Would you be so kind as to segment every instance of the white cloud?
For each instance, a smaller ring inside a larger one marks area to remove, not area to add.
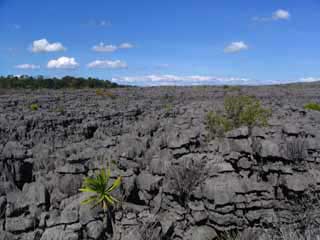
[[[320,81],[320,78],[310,77],[306,77],[308,78],[302,78],[301,77],[300,82],[313,82]]]
[[[33,42],[31,49],[31,51],[35,53],[46,52],[54,52],[63,51],[67,49],[59,42],[51,43],[50,43],[46,40],[48,39],[41,39]]]
[[[123,49],[127,49],[134,48],[134,45],[130,43],[123,43],[119,45],[118,48]]]
[[[16,65],[15,68],[22,69],[26,69],[24,70],[29,69],[33,70],[35,69],[39,69],[40,67],[39,65],[29,64],[19,64],[21,65]]]
[[[117,50],[118,48],[117,46],[113,45],[105,45],[102,41],[100,44],[93,47],[92,50],[98,52],[113,52]]]
[[[78,67],[80,65],[76,62],[75,58],[64,57],[60,57],[60,58],[48,61],[47,68],[52,69],[74,69]]]
[[[265,22],[272,21],[285,20],[289,20],[291,16],[290,12],[286,10],[280,9],[278,9],[272,13],[272,16],[264,17],[254,17],[253,20],[256,21]]]
[[[196,75],[186,75],[188,76],[166,74],[164,75],[150,74],[152,75],[137,76],[133,76],[115,77],[111,80],[122,84],[150,86],[165,85],[213,85],[234,84],[249,84],[254,82],[247,78],[231,77],[218,77],[214,76]]]
[[[126,68],[128,67],[127,63],[119,60],[95,60],[87,65],[88,68],[92,68],[109,69],[117,69]]]
[[[290,17],[290,13],[288,11],[281,9],[279,9],[273,13],[272,18],[274,20],[288,20]]]
[[[245,50],[247,50],[249,48],[247,44],[246,44],[242,41],[238,41],[240,42],[233,42],[227,46],[224,50],[225,53],[234,53],[239,52]]]
[[[117,46],[115,45],[110,44],[108,45],[101,42],[100,44],[92,47],[92,50],[98,52],[114,52],[120,49],[127,49],[134,48],[134,45],[130,43],[123,43]]]

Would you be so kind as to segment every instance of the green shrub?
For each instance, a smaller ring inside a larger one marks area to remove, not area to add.
[[[231,127],[231,122],[225,117],[216,113],[211,111],[207,115],[206,123],[210,134],[211,135],[210,138],[219,137],[223,137],[224,133],[227,131],[231,130],[232,126]]]
[[[260,101],[254,97],[243,95],[238,96],[229,96],[225,98],[224,103],[224,107],[225,111],[224,115],[218,114],[214,112],[210,112],[207,114],[206,121],[207,127],[211,138],[216,137],[223,137],[224,133],[233,129],[237,128],[241,126],[248,126],[250,130],[254,126],[266,126],[268,122],[268,119],[271,114],[271,111],[262,107]]]
[[[271,111],[262,107],[260,101],[254,97],[245,95],[239,96],[230,96],[226,97],[224,101],[224,105],[226,116],[231,122],[232,128],[237,128],[241,126],[247,126],[250,128],[254,126],[266,126],[268,119],[271,114]]]
[[[240,91],[241,89],[241,87],[240,86],[236,86],[224,85],[223,88],[224,90],[231,91]]]
[[[84,205],[90,204],[94,207],[99,206],[103,209],[104,213],[108,219],[112,223],[112,227],[115,228],[114,223],[112,220],[111,208],[119,201],[113,196],[113,192],[120,187],[122,180],[122,176],[120,176],[110,184],[111,173],[110,166],[106,167],[108,168],[104,168],[99,171],[97,171],[95,175],[91,177],[85,177],[83,183],[82,188],[79,189],[79,191],[84,193],[88,193],[90,195],[80,203]],[[104,223],[107,224],[107,221]],[[115,232],[113,229],[113,233]]]
[[[31,103],[30,108],[32,111],[37,111],[39,108],[38,104],[32,104]]]
[[[113,92],[109,91],[100,88],[96,90],[96,95],[99,96],[104,97],[108,97],[112,99],[115,99],[116,97],[116,96]]]
[[[320,104],[319,104],[312,102],[313,103],[309,103],[304,106],[304,109],[309,110],[320,111]]]

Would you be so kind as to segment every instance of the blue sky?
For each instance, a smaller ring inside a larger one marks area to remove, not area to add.
[[[266,1],[238,0],[213,1],[209,0],[168,0],[154,1],[150,0],[122,1],[93,0],[89,1],[61,0],[50,1],[30,0],[0,0],[0,75],[17,74],[56,76],[72,75],[79,76],[92,76],[124,83],[144,85],[197,84],[255,84],[279,82],[313,81],[320,80],[320,32],[318,27],[320,19],[320,0],[270,0]]]

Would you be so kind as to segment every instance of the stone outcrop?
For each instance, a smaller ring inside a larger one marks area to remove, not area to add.
[[[7,95],[0,95],[0,239],[29,239],[54,240],[105,239],[109,228],[101,209],[79,204],[87,195],[78,193],[84,177],[105,166],[108,159],[113,163],[112,179],[123,175],[122,188],[114,194],[124,202],[115,210],[116,231],[114,235],[118,240],[131,239],[161,239],[213,240],[219,232],[234,228],[267,227],[278,221],[290,223],[299,203],[294,201],[307,193],[319,191],[320,179],[320,116],[318,112],[304,110],[302,106],[309,101],[319,101],[318,88],[314,87],[288,90],[284,87],[243,88],[243,93],[254,94],[262,100],[265,106],[270,107],[273,113],[268,127],[250,129],[243,127],[227,132],[224,138],[209,139],[204,119],[208,111],[219,107],[227,90],[212,87],[194,88],[149,88],[115,89],[116,99],[98,96],[92,90],[62,91],[13,92]],[[203,169],[200,182],[188,193],[187,203],[182,204],[169,178],[169,169],[173,166],[179,166],[187,162],[201,163]],[[303,162],[292,161],[287,151],[287,143],[295,138],[302,138],[305,143]],[[41,109],[31,112],[29,105],[37,101]],[[288,100],[288,94],[295,95]]]

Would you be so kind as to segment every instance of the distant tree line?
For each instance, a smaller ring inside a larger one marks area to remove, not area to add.
[[[71,88],[75,89],[86,88],[107,88],[124,87],[113,82],[106,80],[102,80],[94,78],[89,77],[89,78],[76,77],[70,76],[66,76],[62,78],[52,78],[41,76],[36,77],[24,75],[18,76],[9,75],[7,76],[0,76],[0,88],[7,89],[44,89],[42,88],[51,89],[56,89]]]

